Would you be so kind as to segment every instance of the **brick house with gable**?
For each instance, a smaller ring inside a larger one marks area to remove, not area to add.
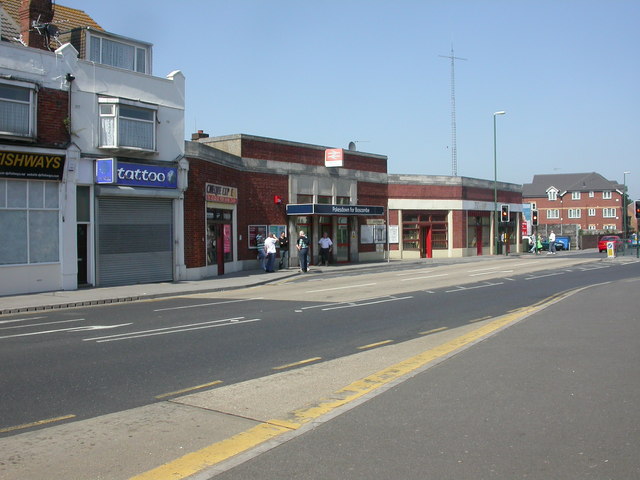
[[[599,232],[621,232],[623,228],[623,185],[615,181],[609,180],[595,172],[582,173],[535,175],[531,184],[523,184],[523,200],[531,204],[531,208],[538,210],[539,226],[545,228],[556,227],[556,234],[560,228],[569,228]]]

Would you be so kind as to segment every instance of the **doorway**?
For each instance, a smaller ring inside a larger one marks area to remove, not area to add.
[[[432,258],[433,254],[432,233],[432,227],[428,226],[421,227],[420,236],[421,240],[422,240],[420,245],[421,249],[421,258]]]
[[[482,225],[476,225],[476,254],[479,256],[483,255],[482,254],[483,246],[483,239],[482,235],[483,229]]]
[[[77,224],[77,283],[78,287],[88,286],[88,255],[89,251],[88,246],[88,224]]]
[[[348,217],[338,217],[337,222],[337,228],[335,242],[335,254],[334,258],[337,263],[345,263],[349,262],[349,240]]]

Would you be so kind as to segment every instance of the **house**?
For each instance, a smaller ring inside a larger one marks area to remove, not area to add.
[[[621,232],[623,228],[623,186],[615,181],[609,180],[595,172],[584,173],[535,175],[531,184],[523,184],[523,200],[531,204],[532,210],[537,210],[539,226],[550,227],[556,227],[556,233],[561,229],[587,230],[596,232]]]
[[[53,4],[52,0],[0,0],[3,40],[0,44],[0,113],[0,171],[0,222],[11,227],[0,230],[0,295],[77,288],[84,285],[106,286],[179,279],[184,273],[184,254],[182,193],[186,187],[186,163],[184,159],[184,75],[177,70],[164,77],[151,76],[151,45],[106,32],[82,11]]]

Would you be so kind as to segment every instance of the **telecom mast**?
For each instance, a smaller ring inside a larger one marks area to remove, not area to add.
[[[454,57],[453,45],[449,56],[438,55],[441,57],[450,59],[451,71],[450,75],[451,79],[451,127],[452,143],[451,147],[452,161],[452,176],[457,176],[457,155],[456,132],[456,118],[455,95],[455,60],[467,60],[466,58]]]

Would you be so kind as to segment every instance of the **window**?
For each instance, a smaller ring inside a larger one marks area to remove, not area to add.
[[[581,198],[581,192],[572,192],[572,200],[580,200]]]
[[[557,190],[554,189],[547,191],[548,195],[548,199],[549,201],[553,201],[557,200]]]
[[[16,82],[11,84],[5,83],[0,83],[0,134],[13,136],[33,138],[36,134],[35,130],[36,122],[35,114],[36,104],[36,94],[34,85],[21,82]]]
[[[589,194],[589,198],[594,198],[595,194],[594,191],[590,191]]]
[[[556,219],[560,218],[559,215],[559,209],[548,209],[547,212],[547,219]]]
[[[332,200],[332,197],[330,196],[322,195],[318,195],[317,199],[317,203],[320,204],[331,204]]]
[[[594,208],[589,208],[588,211],[588,216],[596,216],[596,209]]]
[[[59,261],[58,183],[53,182],[10,180],[0,179],[0,240],[0,265],[15,264],[28,264],[54,262]]]
[[[150,47],[145,45],[110,39],[94,35],[90,35],[89,60],[98,63],[115,67],[143,73],[151,73],[149,67]]]
[[[588,226],[588,230],[596,230],[596,225],[592,224],[589,224]]]
[[[612,192],[610,191],[603,191],[602,194],[602,198],[605,199],[611,199],[612,197]]]
[[[129,104],[117,99],[101,98],[99,102],[100,124],[99,148],[120,148],[155,151],[156,143],[156,110],[152,108]]]
[[[570,219],[582,218],[581,217],[581,209],[569,209],[568,211],[568,215]]]
[[[536,202],[532,202],[530,203],[530,207],[532,210],[536,210],[537,208],[537,204]]]
[[[607,224],[603,225],[603,229],[606,230],[614,231],[617,230],[617,226],[615,224],[605,225]]]
[[[606,218],[615,218],[616,216],[616,209],[614,208],[603,208],[603,217]]]

